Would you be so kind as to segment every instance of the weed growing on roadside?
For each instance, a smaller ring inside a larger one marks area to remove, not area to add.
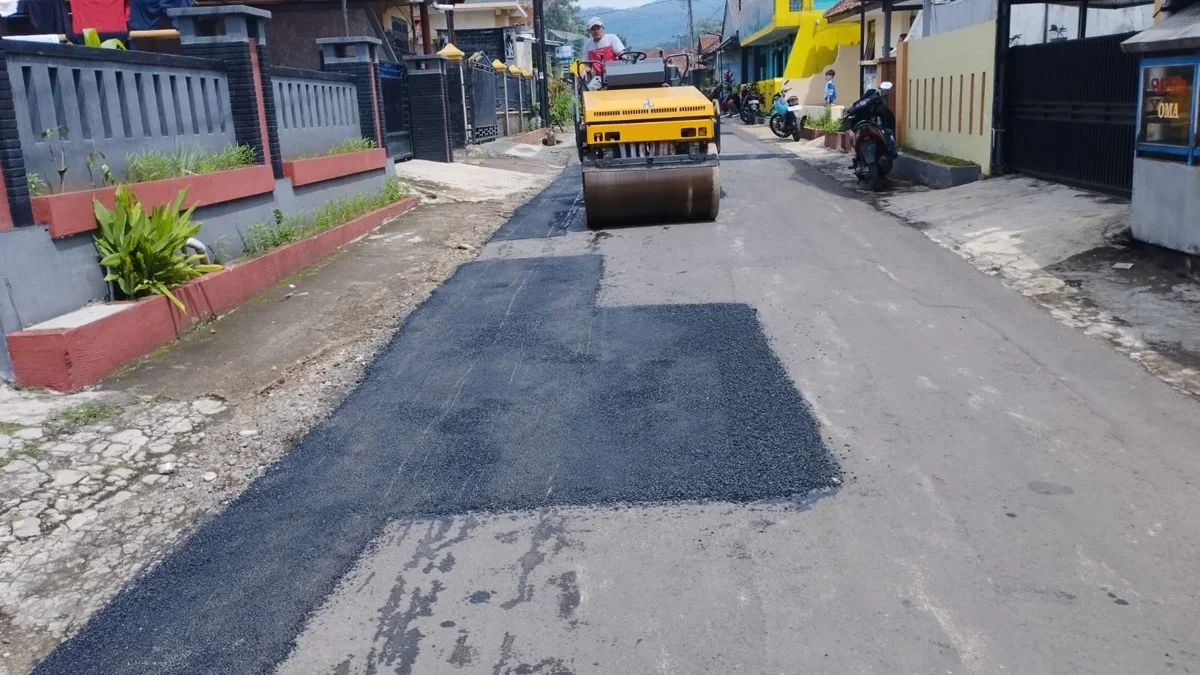
[[[64,408],[53,415],[51,420],[61,431],[73,431],[82,427],[108,419],[116,415],[120,408],[114,405],[97,403],[81,403]]]
[[[273,212],[274,220],[270,223],[258,223],[248,227],[244,239],[243,256],[248,257],[259,255],[277,247],[315,235],[398,201],[408,195],[407,187],[393,177],[387,179],[379,189],[372,193],[361,193],[327,202],[309,214],[299,214],[287,217],[277,209]]]
[[[42,453],[42,443],[39,441],[33,441],[25,444],[24,448],[20,452],[19,454],[32,459],[37,459],[41,457]]]
[[[0,434],[12,436],[25,427],[21,425],[9,422],[0,422]]]

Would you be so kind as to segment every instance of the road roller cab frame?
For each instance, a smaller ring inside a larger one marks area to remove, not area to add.
[[[574,68],[580,103],[576,117],[576,140],[582,167],[586,224],[591,228],[626,225],[664,223],[716,219],[719,207],[719,162],[720,122],[714,103],[693,86],[671,86],[671,73],[679,71],[662,59],[647,59],[641,52],[626,52],[619,61],[604,64],[600,90],[587,90],[581,67],[598,65],[582,61]]]

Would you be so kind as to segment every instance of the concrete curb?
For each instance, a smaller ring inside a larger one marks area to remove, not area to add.
[[[8,334],[7,339],[15,380],[20,386],[63,391],[75,391],[94,383],[121,367],[170,342],[192,325],[237,307],[274,283],[312,264],[379,227],[386,221],[410,210],[419,203],[419,197],[410,197],[304,240],[275,249],[253,259],[238,263],[172,290],[189,311],[181,314],[164,296],[153,296],[130,302],[111,303],[94,318],[82,320],[68,327],[33,328]]]
[[[953,166],[939,163],[935,161],[901,153],[894,164],[894,173],[898,178],[937,189],[946,189],[974,182],[981,178],[981,168],[975,164],[967,166]]]
[[[540,145],[545,136],[549,132],[549,128],[543,128],[522,133],[511,136],[506,139],[514,143],[525,144]]]

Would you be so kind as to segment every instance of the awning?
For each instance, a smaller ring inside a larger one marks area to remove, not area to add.
[[[1142,53],[1181,50],[1200,50],[1200,2],[1189,6],[1177,13],[1172,14],[1158,24],[1124,41],[1121,46],[1123,51],[1131,53]]]

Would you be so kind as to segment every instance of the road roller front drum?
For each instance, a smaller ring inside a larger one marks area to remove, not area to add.
[[[591,229],[629,225],[665,224],[681,222],[715,220],[718,214],[720,194],[718,164],[713,162],[670,166],[663,165],[627,167],[583,167],[583,190],[586,224]]]

